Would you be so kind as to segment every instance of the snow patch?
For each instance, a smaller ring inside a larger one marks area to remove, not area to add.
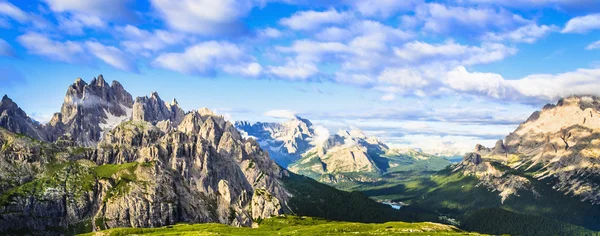
[[[125,106],[121,104],[119,104],[124,111],[125,111],[126,115],[122,116],[116,116],[106,110],[104,110],[104,112],[107,117],[104,121],[99,124],[99,126],[102,130],[100,139],[101,141],[104,136],[105,131],[109,131],[111,130],[123,122],[129,120],[132,116],[133,109]]]

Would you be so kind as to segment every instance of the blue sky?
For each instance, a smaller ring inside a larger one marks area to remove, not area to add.
[[[178,0],[77,0],[10,1],[0,0],[0,93],[9,95],[32,117],[43,122],[59,111],[67,86],[79,77],[88,81],[102,73],[107,80],[119,80],[133,96],[145,96],[156,90],[167,101],[176,98],[184,109],[211,108],[233,120],[278,121],[297,113],[334,132],[339,129],[358,128],[393,145],[423,148],[430,151],[469,150],[477,143],[492,145],[495,140],[503,137],[543,104],[555,102],[561,97],[577,94],[600,94],[600,2],[593,0],[456,0],[440,1],[408,0],[355,1],[351,0],[318,1],[280,0]]]

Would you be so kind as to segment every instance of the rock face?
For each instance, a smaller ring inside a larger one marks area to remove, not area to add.
[[[477,147],[475,153],[481,155],[483,161],[480,165],[486,165],[496,162],[501,163],[515,169],[519,169],[531,172],[535,179],[549,181],[553,184],[553,188],[561,192],[575,196],[595,204],[600,202],[600,184],[594,180],[600,177],[600,128],[600,99],[592,96],[572,96],[561,100],[555,105],[551,104],[547,105],[540,111],[535,112],[513,132],[506,137],[504,142],[498,141],[493,149]],[[480,175],[483,171],[475,171]],[[469,168],[458,168],[464,170]],[[512,174],[505,174],[506,177]]]
[[[153,92],[150,97],[146,96],[136,98],[135,102],[133,106],[133,120],[142,120],[150,122],[154,124],[160,121],[166,120],[171,122],[173,126],[177,126],[183,120],[184,116],[184,112],[179,106],[175,98],[171,104],[162,101],[157,92]]]
[[[297,117],[283,123],[257,123],[252,125],[247,122],[237,122],[235,126],[249,136],[255,137],[264,149],[268,151],[280,165],[288,167],[290,171],[307,176],[326,183],[335,183],[345,181],[373,181],[377,179],[383,174],[394,171],[415,170],[416,163],[427,163],[428,170],[439,170],[448,165],[450,161],[414,150],[407,150],[391,149],[377,138],[365,136],[360,130],[342,131],[330,136],[322,127],[314,127],[309,120]]]
[[[88,84],[81,79],[77,79],[68,89],[60,113],[55,115],[50,123],[47,125],[46,130],[51,134],[47,141],[55,141],[59,139],[73,140],[76,144],[84,146],[94,146],[101,140],[104,132],[113,128],[120,123],[131,118],[133,102],[132,97],[129,93],[125,91],[121,84],[115,81],[109,86],[101,74]]]
[[[243,138],[234,125],[206,108],[184,114],[175,102],[167,105],[156,94],[143,98],[137,98],[135,106],[130,96],[116,81],[109,87],[101,77],[88,84],[78,79],[69,89],[61,112],[56,114],[48,125],[39,129],[55,132],[62,131],[63,135],[35,137],[29,134],[28,123],[35,124],[7,97],[0,107],[7,118],[0,129],[0,232],[20,231],[65,233],[71,234],[82,228],[86,231],[117,227],[154,227],[183,222],[195,223],[216,222],[240,226],[250,226],[257,220],[288,212],[287,202],[289,197],[280,180],[288,173],[274,163],[252,138]],[[63,145],[69,139],[74,145]],[[46,142],[54,137],[56,142]],[[15,131],[29,136],[17,135]]]
[[[38,123],[34,121],[15,103],[5,94],[0,102],[0,127],[3,127],[13,132],[18,133],[24,134],[41,140],[45,139],[46,135],[42,128]]]
[[[268,150],[274,160],[281,165],[285,167],[299,159],[303,153],[316,145],[313,141],[317,136],[312,124],[309,120],[297,117],[282,123],[266,123],[260,122],[253,124],[243,121],[236,122],[235,126],[250,136],[256,138],[260,143],[262,147]]]

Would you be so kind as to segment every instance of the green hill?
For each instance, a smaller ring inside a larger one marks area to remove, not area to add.
[[[219,224],[181,224],[158,228],[116,228],[94,233],[86,234],[87,235],[119,236],[124,235],[234,235],[344,235],[413,235],[479,235],[465,232],[455,227],[434,223],[415,223],[393,222],[378,224],[357,223],[330,221],[317,218],[285,216],[264,219],[257,228],[249,228],[235,227]]]

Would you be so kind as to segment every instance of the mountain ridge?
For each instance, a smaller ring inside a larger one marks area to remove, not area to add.
[[[305,175],[325,183],[332,184],[348,181],[375,181],[390,171],[431,170],[439,170],[451,163],[445,159],[440,158],[417,151],[409,152],[403,152],[398,149],[392,149],[375,137],[368,137],[358,129],[342,130],[330,135],[328,131],[318,131],[325,128],[313,126],[309,120],[296,116],[295,118],[279,123],[268,123],[258,122],[254,124],[243,121],[236,122],[236,127],[241,130],[248,136],[255,137],[264,149],[268,150],[272,157],[280,164],[295,173]],[[415,166],[415,168],[407,167],[405,166]]]

